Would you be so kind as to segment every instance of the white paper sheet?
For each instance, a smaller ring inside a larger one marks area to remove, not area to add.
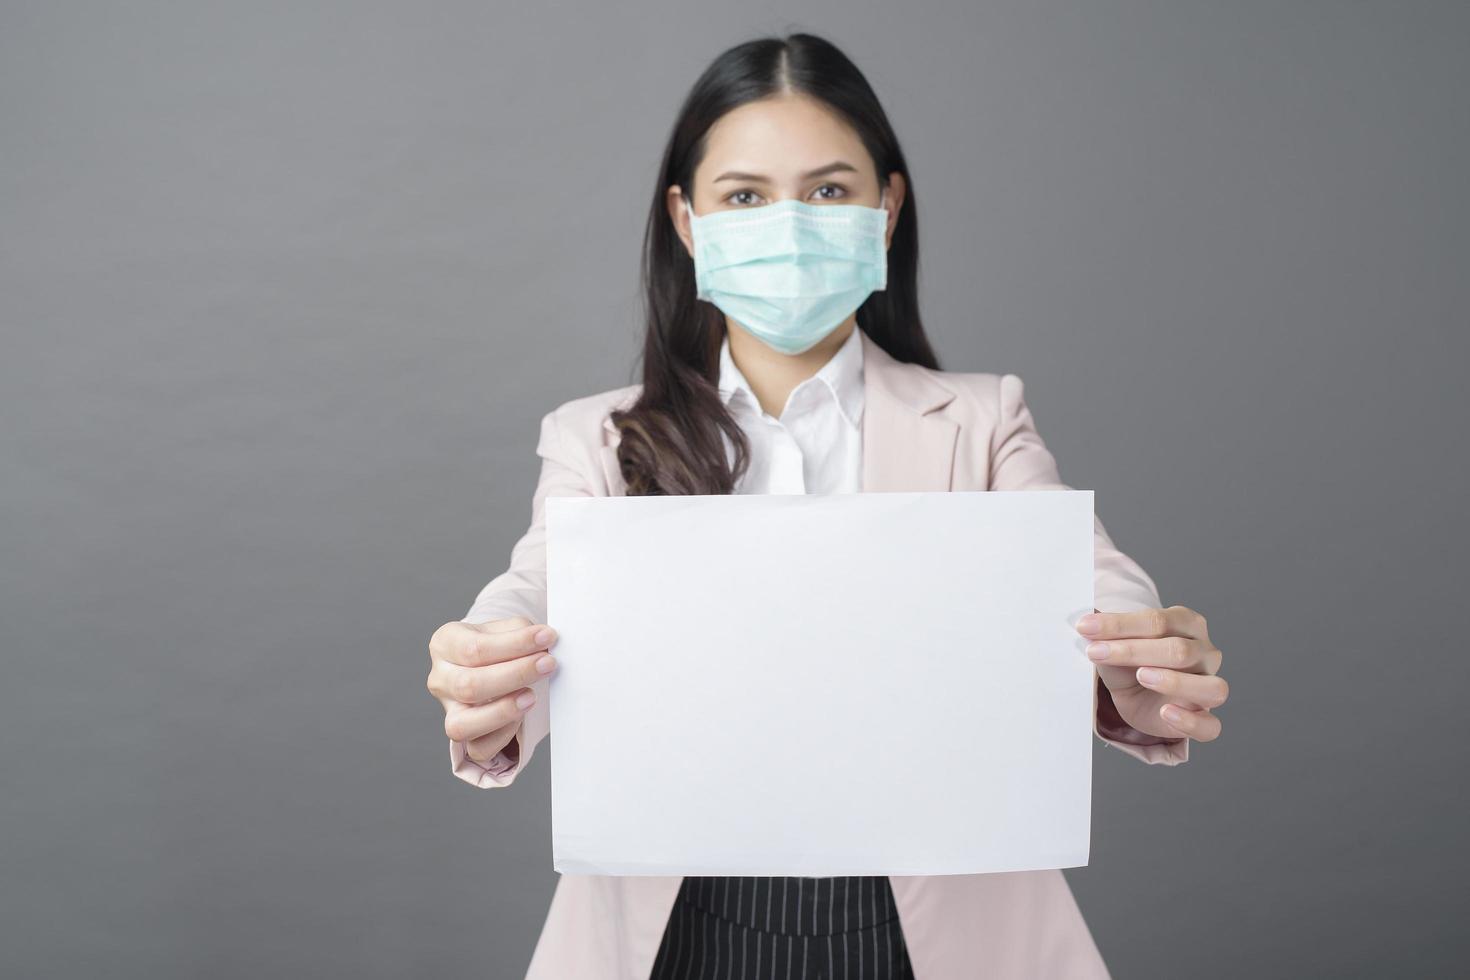
[[[558,630],[559,671],[549,680],[554,869],[571,874],[844,876],[978,873],[1085,866],[1089,853],[1094,669],[1073,624],[1093,608],[1093,492],[1089,490],[547,498],[548,623]]]

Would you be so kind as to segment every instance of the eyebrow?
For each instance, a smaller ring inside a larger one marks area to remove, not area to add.
[[[858,173],[857,168],[847,162],[839,160],[801,175],[801,180],[808,180],[813,179],[837,172],[845,172]],[[714,182],[729,180],[742,180],[756,182],[769,182],[770,178],[766,176],[736,171],[727,171],[714,179]]]

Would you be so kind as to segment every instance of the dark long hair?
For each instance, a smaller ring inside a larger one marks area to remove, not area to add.
[[[725,330],[724,314],[714,305],[697,299],[693,264],[668,213],[667,188],[677,184],[688,193],[696,167],[704,157],[708,130],[727,112],[749,102],[791,91],[809,95],[835,110],[856,130],[877,168],[880,182],[896,171],[904,175],[907,193],[888,251],[888,276],[886,289],[872,293],[857,312],[856,325],[895,359],[938,369],[938,361],[923,330],[918,309],[918,233],[916,199],[902,151],[877,97],[857,67],[834,44],[812,34],[796,33],[783,38],[767,37],[744,42],[721,53],[697,80],[682,105],[665,151],[645,232],[642,271],[647,326],[642,355],[642,389],[636,403],[609,416],[620,431],[618,455],[627,495],[731,494],[749,463],[749,443],[718,395],[718,357]],[[727,460],[722,432],[735,445],[734,461]]]

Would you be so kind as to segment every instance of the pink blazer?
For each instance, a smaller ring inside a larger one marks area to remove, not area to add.
[[[1055,460],[1038,435],[1023,397],[1023,381],[1014,374],[937,371],[895,360],[863,333],[865,404],[863,424],[862,491],[1064,489]],[[1110,976],[1060,869],[992,874],[890,877],[901,923],[918,980],[962,978],[1105,978]],[[681,876],[560,875],[526,980],[646,980],[682,880]],[[544,503],[548,496],[619,495],[626,493],[615,453],[618,437],[608,412],[632,403],[642,386],[632,385],[567,401],[542,418],[537,453],[543,459],[529,528],[512,549],[510,567],[487,584],[464,619],[473,623],[519,615],[543,623],[546,609]],[[1127,611],[1161,606],[1155,583],[1136,562],[1117,549],[1099,519],[1095,523],[1095,607],[1103,611]],[[538,699],[523,720],[514,761],[485,767],[466,757],[462,743],[449,744],[453,774],[481,788],[509,786],[525,767],[548,730],[547,678],[534,684]],[[1147,763],[1173,765],[1188,761],[1188,740],[1134,745],[1129,734],[1103,722],[1094,701],[1094,730],[1103,742]]]

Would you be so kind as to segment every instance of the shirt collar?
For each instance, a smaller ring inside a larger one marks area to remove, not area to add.
[[[827,386],[847,422],[855,428],[860,428],[864,398],[863,369],[863,352],[860,334],[861,327],[855,325],[847,339],[814,376]],[[743,374],[736,365],[730,352],[729,340],[727,334],[722,341],[719,360],[720,366],[719,393],[726,406],[737,391],[743,391],[752,405],[758,406],[759,402]]]

